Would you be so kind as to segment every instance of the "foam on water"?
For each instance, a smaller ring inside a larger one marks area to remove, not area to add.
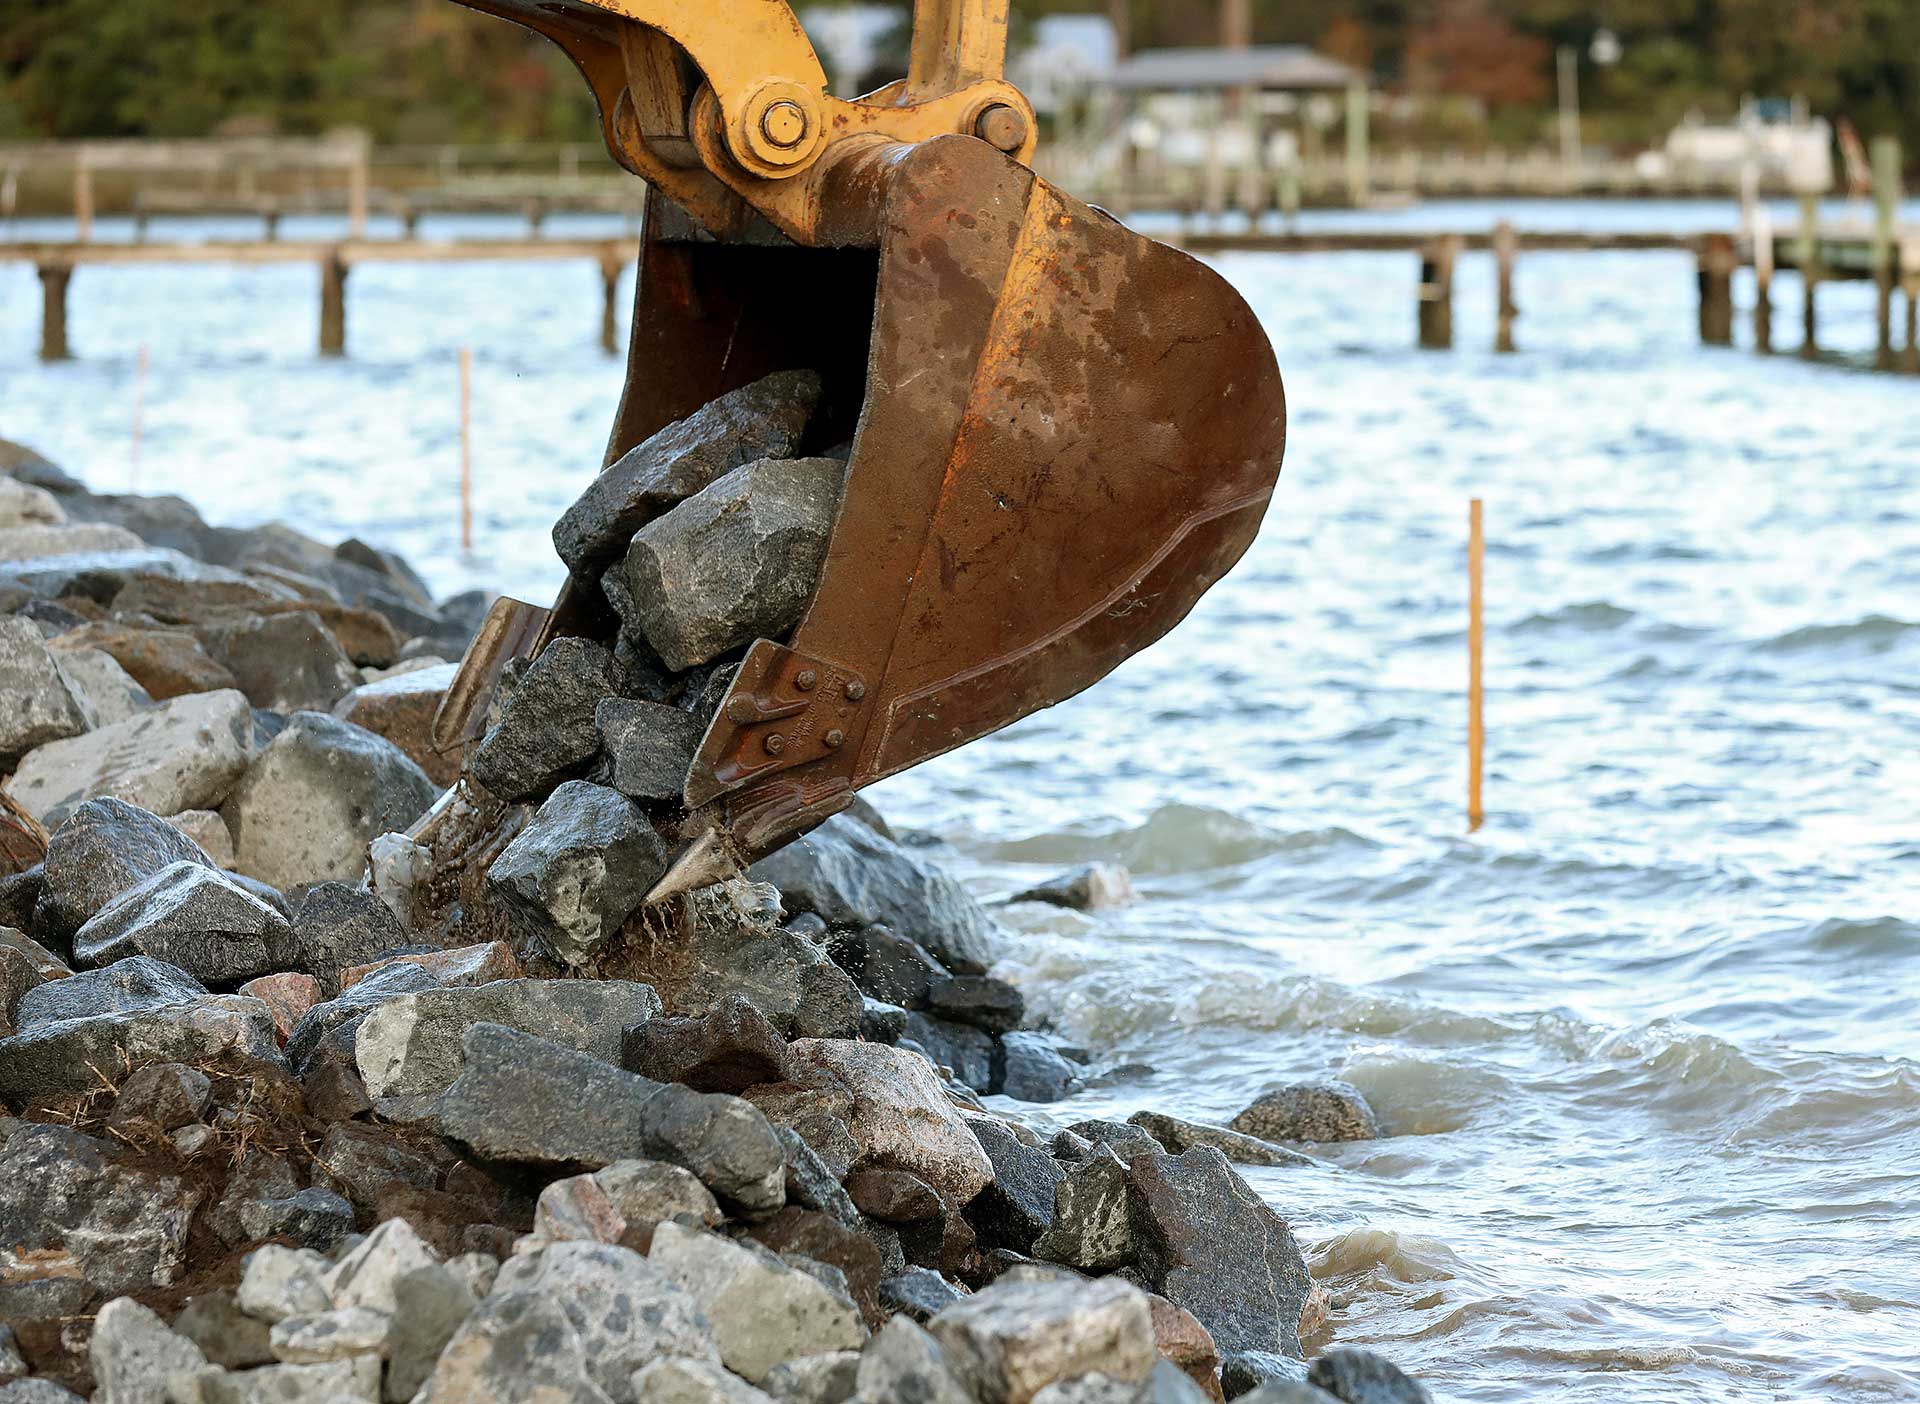
[[[1287,373],[1292,421],[1287,471],[1259,542],[1175,636],[1079,699],[879,787],[889,817],[942,835],[947,856],[989,898],[1095,858],[1132,867],[1140,904],[1091,916],[1016,904],[1008,963],[1036,1012],[1120,1074],[1041,1114],[1067,1119],[1150,1107],[1226,1119],[1272,1081],[1335,1075],[1364,1088],[1390,1135],[1378,1142],[1314,1148],[1315,1166],[1248,1173],[1293,1223],[1336,1302],[1327,1341],[1378,1345],[1453,1400],[1645,1403],[1920,1399],[1920,823],[1920,420],[1912,381],[1696,346],[1691,263],[1677,254],[1526,255],[1519,268],[1522,355],[1494,357],[1489,261],[1462,260],[1454,354],[1411,352],[1412,259],[1359,254],[1218,260],[1267,323]],[[29,270],[0,269],[0,434],[36,443],[105,490],[125,486],[134,347],[153,352],[140,488],[186,492],[218,521],[285,515],[318,535],[365,534],[406,550],[442,591],[487,582],[539,599],[558,583],[546,529],[596,467],[620,372],[592,347],[599,288],[590,268],[473,266],[363,268],[350,285],[352,359],[313,361],[311,270],[82,270],[73,293],[77,363],[44,369],[30,360],[39,291]],[[1461,828],[1465,498],[1488,502],[1489,825],[1470,837]],[[1409,224],[1724,228],[1723,206],[1427,206]],[[456,549],[455,348],[476,347],[480,556]],[[1823,292],[1823,329],[1846,356],[1871,346],[1871,289],[1839,284]]]

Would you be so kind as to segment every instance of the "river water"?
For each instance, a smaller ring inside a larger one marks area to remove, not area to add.
[[[1294,1226],[1336,1302],[1332,1340],[1379,1347],[1453,1401],[1789,1401],[1920,1399],[1920,380],[1697,346],[1690,261],[1680,254],[1527,256],[1520,265],[1521,355],[1492,356],[1492,273],[1483,257],[1463,262],[1455,353],[1414,352],[1411,259],[1368,255],[1218,260],[1267,323],[1287,375],[1293,422],[1286,469],[1260,541],[1175,636],[1081,698],[880,787],[874,796],[894,821],[930,831],[989,898],[1086,859],[1126,863],[1142,900],[1093,916],[1008,908],[1022,937],[1007,970],[1068,1039],[1156,1070],[1050,1109],[1065,1118],[1151,1108],[1226,1118],[1271,1081],[1339,1075],[1366,1091],[1390,1135],[1317,1153],[1319,1168],[1250,1172]],[[81,271],[72,294],[76,363],[44,369],[31,359],[39,295],[30,273],[0,266],[0,435],[31,441],[95,485],[184,492],[217,521],[283,517],[322,537],[357,531],[404,549],[443,590],[484,582],[542,598],[558,580],[545,529],[595,469],[620,372],[596,347],[598,276],[583,266],[359,269],[351,288],[350,361],[317,363],[312,269]],[[1462,824],[1466,500],[1478,495],[1487,517],[1489,821],[1476,835]],[[1483,228],[1504,211],[1527,227],[1723,228],[1730,214],[1712,206],[1449,206],[1397,215],[1406,225]],[[455,354],[475,347],[478,554],[456,549]],[[1823,293],[1825,339],[1851,357],[1871,345],[1871,294],[1859,285]],[[149,346],[139,463],[130,451],[137,346]],[[1798,287],[1783,277],[1777,326],[1793,341]]]

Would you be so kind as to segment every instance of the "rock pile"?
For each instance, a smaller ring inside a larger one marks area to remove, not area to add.
[[[93,546],[0,563],[0,763],[22,835],[50,828],[32,863],[0,858],[0,1401],[51,1404],[78,1390],[108,1404],[568,1401],[663,1404],[1063,1404],[1425,1400],[1425,1391],[1376,1356],[1334,1351],[1307,1365],[1301,1338],[1326,1312],[1289,1228],[1228,1163],[1304,1163],[1274,1140],[1371,1134],[1364,1103],[1339,1088],[1277,1090],[1226,1129],[1154,1114],[1058,1127],[986,1096],[1056,1101],[1089,1076],[1084,1056],[1027,1027],[1020,992],[991,973],[1007,933],[969,893],[860,805],[733,881],[649,910],[689,757],[740,646],[792,627],[799,604],[761,586],[817,570],[839,460],[799,457],[816,385],[804,374],[763,381],[674,426],[604,475],[555,532],[560,553],[583,579],[603,578],[623,622],[613,646],[563,638],[506,680],[483,739],[465,758],[432,754],[426,725],[473,614],[465,603],[434,607],[402,561],[352,542],[329,552],[287,531],[211,529],[179,501],[95,497],[31,456],[1,445],[0,547],[87,525]],[[1050,901],[1118,900],[1125,876],[1063,882]],[[719,551],[729,579],[702,578]]]

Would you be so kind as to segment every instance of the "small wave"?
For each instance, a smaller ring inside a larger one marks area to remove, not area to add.
[[[1460,1130],[1480,1120],[1492,1108],[1510,1103],[1515,1093],[1512,1082],[1488,1063],[1394,1052],[1371,1052],[1348,1058],[1338,1075],[1355,1086],[1366,1096],[1387,1135],[1438,1135]]]
[[[1624,627],[1637,617],[1634,611],[1603,601],[1591,601],[1562,607],[1555,610],[1530,614],[1510,627],[1513,633],[1541,633],[1569,629],[1591,632],[1611,631]]]
[[[1337,1279],[1352,1288],[1364,1285],[1399,1285],[1450,1281],[1470,1274],[1467,1265],[1452,1249],[1436,1238],[1373,1227],[1345,1231],[1312,1252],[1309,1264],[1313,1276],[1320,1280]]]
[[[1861,920],[1836,918],[1821,922],[1807,934],[1807,942],[1817,952],[1843,953],[1852,957],[1870,958],[1875,957],[1910,958],[1920,955],[1920,926],[1891,916]]]
[[[1124,862],[1135,874],[1170,875],[1238,866],[1282,855],[1321,855],[1377,851],[1379,843],[1340,826],[1292,831],[1276,830],[1218,808],[1176,802],[1159,806],[1140,824],[1130,827],[1089,827],[1034,835],[988,847],[988,856],[1015,862],[1060,865],[1098,860]]]
[[[1920,630],[1920,624],[1874,613],[1849,624],[1802,626],[1756,644],[1757,651],[1772,653],[1788,653],[1842,648],[1855,649],[1871,653],[1885,652]]]

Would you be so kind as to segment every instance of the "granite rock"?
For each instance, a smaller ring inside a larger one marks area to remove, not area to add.
[[[218,806],[248,766],[252,747],[253,714],[239,692],[226,690],[177,698],[118,723],[81,735],[39,746],[21,764],[8,788],[15,801],[44,823],[56,824],[88,799],[109,795],[161,815]]]

